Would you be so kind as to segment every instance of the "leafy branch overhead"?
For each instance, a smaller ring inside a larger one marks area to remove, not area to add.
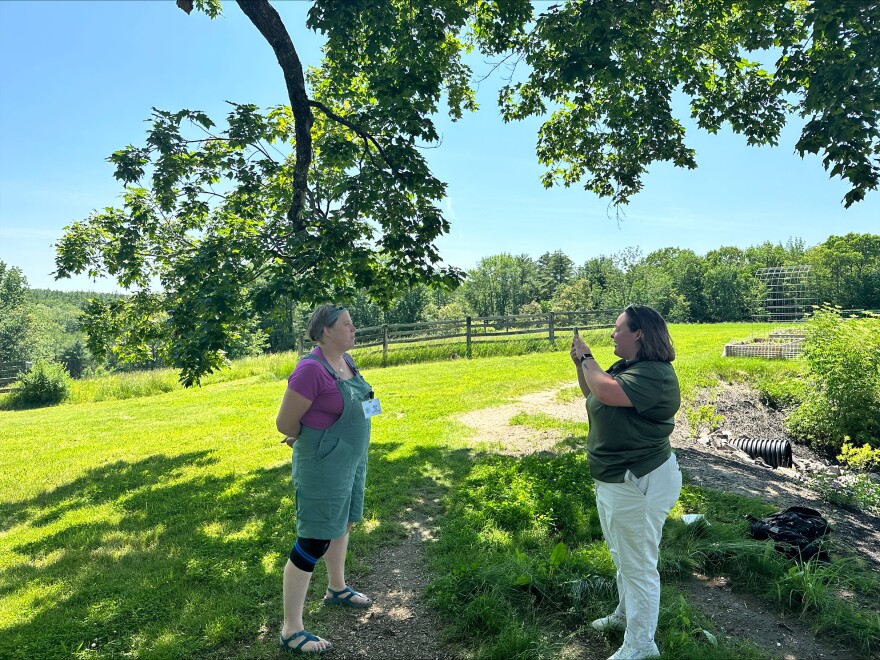
[[[508,74],[498,102],[505,121],[544,116],[536,148],[547,185],[578,185],[622,205],[641,189],[644,172],[657,160],[693,169],[697,161],[671,105],[685,98],[699,126],[715,133],[726,122],[750,144],[775,144],[792,112],[807,118],[797,151],[820,154],[829,173],[848,181],[847,207],[878,185],[880,83],[876,58],[880,5],[876,2],[749,0],[706,3],[695,0],[590,0],[533,5],[529,0],[365,0],[344,2],[314,1],[306,25],[326,37],[321,66],[306,68],[278,12],[267,0],[240,0],[236,3],[272,47],[280,66],[290,105],[263,112],[251,104],[233,103],[222,129],[203,112],[154,110],[144,146],[128,146],[109,157],[125,190],[121,208],[107,208],[71,225],[57,247],[57,275],[110,275],[141,294],[93,312],[94,345],[124,355],[142,352],[138,338],[167,334],[168,356],[188,385],[223,364],[224,350],[239,340],[254,312],[287,297],[304,302],[347,297],[360,288],[380,302],[417,283],[454,287],[463,274],[442,264],[434,242],[450,228],[439,207],[447,188],[431,172],[419,148],[440,142],[434,121],[443,101],[453,120],[476,107],[471,71],[463,57],[475,48]],[[177,0],[178,8],[220,16],[220,0]]]

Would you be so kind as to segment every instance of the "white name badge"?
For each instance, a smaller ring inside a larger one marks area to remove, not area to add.
[[[381,413],[381,408],[380,404],[379,399],[375,398],[362,402],[363,409],[365,418],[369,419],[370,418]]]

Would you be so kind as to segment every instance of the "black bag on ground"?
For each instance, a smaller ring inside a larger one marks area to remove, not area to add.
[[[822,540],[830,529],[828,522],[818,511],[808,507],[794,506],[782,511],[776,512],[763,519],[758,519],[750,515],[745,516],[750,522],[750,533],[752,537],[759,540],[770,539],[776,542],[776,549],[790,558],[797,558],[805,561],[815,556],[823,560],[828,560],[828,553],[822,547]]]

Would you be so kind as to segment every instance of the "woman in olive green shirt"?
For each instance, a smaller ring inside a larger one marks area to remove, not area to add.
[[[587,442],[590,470],[595,482],[597,505],[602,530],[617,569],[618,605],[613,613],[591,623],[596,630],[625,630],[624,643],[608,660],[654,658],[660,655],[654,639],[659,610],[660,584],[657,567],[663,523],[680,495],[682,479],[669,439],[680,404],[678,379],[672,366],[675,354],[665,320],[651,307],[631,305],[618,317],[612,337],[615,345],[614,352],[620,359],[605,371],[598,365],[589,348],[577,334],[573,339],[571,357],[578,370],[578,383],[585,397],[590,426]]]

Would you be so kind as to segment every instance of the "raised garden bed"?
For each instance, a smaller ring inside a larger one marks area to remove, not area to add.
[[[772,335],[768,338],[754,338],[726,344],[722,356],[727,357],[760,357],[770,359],[789,359],[799,357],[801,353],[804,339],[803,335],[781,334]]]

